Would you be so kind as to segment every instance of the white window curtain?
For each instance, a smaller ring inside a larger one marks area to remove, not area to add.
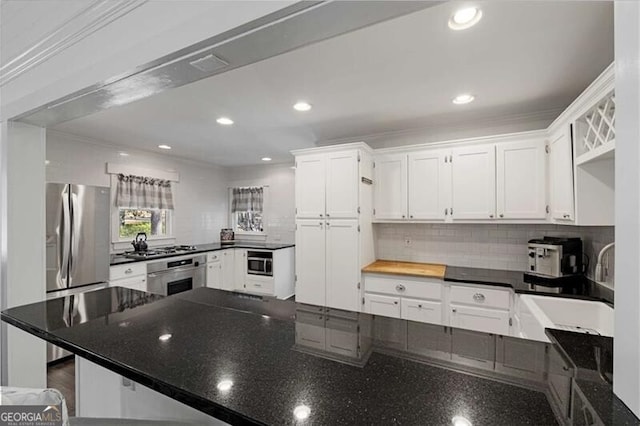
[[[232,213],[241,212],[262,212],[264,199],[263,192],[263,187],[244,187],[240,188],[232,188]]]
[[[156,209],[173,209],[174,207],[170,181],[166,180],[140,176],[119,174],[116,197],[116,206],[123,208]]]

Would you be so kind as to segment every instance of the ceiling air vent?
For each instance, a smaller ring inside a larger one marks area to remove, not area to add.
[[[212,54],[203,57],[189,62],[192,66],[206,73],[210,73],[226,67],[229,65],[227,62],[219,58]]]

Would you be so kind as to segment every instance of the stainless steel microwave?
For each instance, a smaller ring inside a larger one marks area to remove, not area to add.
[[[273,276],[273,253],[270,251],[251,251],[251,250],[247,252],[247,273],[254,275]]]

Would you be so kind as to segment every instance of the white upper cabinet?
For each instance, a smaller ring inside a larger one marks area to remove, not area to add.
[[[358,218],[358,209],[359,205],[358,188],[359,184],[358,179],[359,173],[358,154],[357,150],[348,150],[350,151],[328,153],[326,157],[326,217],[333,219],[346,219],[350,218],[354,219]]]
[[[296,249],[295,263],[296,275],[296,286],[295,290],[297,302],[310,304],[324,306],[326,301],[325,292],[325,278],[326,252],[325,225],[324,221],[320,219],[314,220],[309,219],[307,220],[298,220],[295,237]]]
[[[359,243],[358,220],[335,220],[326,222],[326,305],[334,308],[355,311],[360,311],[360,291],[358,285],[360,281]]]
[[[550,165],[549,178],[550,204],[551,218],[560,221],[570,221],[574,219],[574,189],[573,168],[570,126],[565,126],[560,126],[555,132],[550,135],[549,142],[549,161]]]
[[[295,193],[296,199],[296,216],[299,218],[323,218],[325,213],[325,190],[326,154],[313,154],[301,156],[296,159]]]
[[[496,202],[496,180],[495,157],[495,144],[454,148],[452,151],[452,218],[464,220],[489,220],[495,218]]]
[[[408,154],[408,218],[416,220],[445,220],[450,206],[451,182],[451,170],[449,160],[450,150],[427,150]]]
[[[374,179],[374,210],[376,219],[404,219],[408,216],[407,207],[407,154],[390,154],[384,155],[376,156],[375,162]]]
[[[497,219],[546,219],[546,165],[545,142],[543,138],[528,141],[498,144],[496,148],[497,160],[496,164],[497,186]]]

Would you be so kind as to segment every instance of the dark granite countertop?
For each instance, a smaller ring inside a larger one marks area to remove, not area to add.
[[[463,416],[475,425],[496,424],[556,424],[544,393],[424,364],[406,359],[374,352],[364,367],[356,367],[295,350],[296,323],[292,319],[297,303],[290,301],[244,297],[208,288],[200,288],[168,297],[157,296],[118,287],[114,287],[81,295],[87,307],[76,321],[60,321],[66,298],[54,299],[2,311],[1,318],[7,322],[139,383],[231,424],[369,424],[450,424],[455,416]],[[310,409],[309,419],[296,422],[292,411],[302,404]],[[230,391],[219,391],[216,385],[222,380],[234,382]],[[168,332],[173,336],[169,341],[161,342],[157,337]]]
[[[261,249],[264,250],[278,250],[293,247],[296,245],[289,243],[281,243],[283,244],[240,241],[239,240],[232,243],[228,243],[224,244],[218,243],[200,244],[195,246],[195,250],[170,254],[163,256],[158,256],[148,259],[133,259],[124,256],[124,253],[116,253],[111,255],[110,262],[111,266],[130,263],[148,261],[171,257],[202,253],[206,252],[223,250],[231,248]]]
[[[638,425],[640,422],[628,408],[613,392],[612,386],[613,370],[613,338],[605,336],[586,334],[547,328],[545,332],[563,355],[574,367],[574,383],[579,389],[587,403],[595,412],[603,423],[607,425]]]
[[[589,378],[596,380],[611,381],[613,374],[613,337],[580,333],[548,328],[544,330],[552,342],[556,344],[567,360],[571,362],[576,372],[576,377],[583,378]]]
[[[601,301],[613,305],[613,292],[599,285],[583,276],[576,277],[563,286],[560,293],[549,292],[544,285],[535,287],[525,281],[525,273],[521,271],[498,270],[490,269],[447,266],[444,281],[512,288],[516,293],[525,294],[531,294],[555,297],[564,297],[588,300]]]

